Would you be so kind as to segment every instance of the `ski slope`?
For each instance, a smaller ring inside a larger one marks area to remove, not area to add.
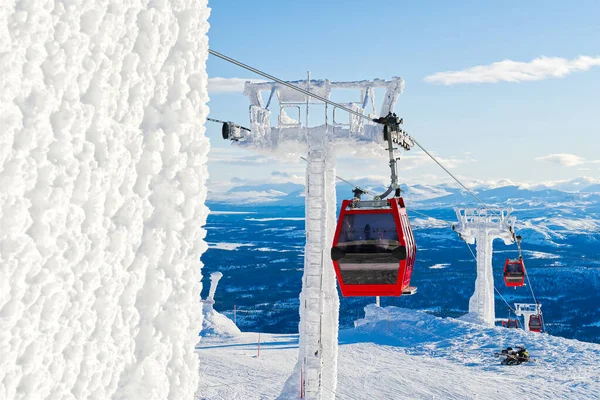
[[[600,345],[511,329],[482,326],[451,318],[438,318],[422,312],[392,307],[381,308],[371,305],[365,308],[366,318],[357,321],[357,327],[339,331],[339,350],[338,382],[335,397],[339,399],[504,399],[508,398],[565,399],[591,399],[600,397],[600,376],[598,372]],[[294,367],[298,353],[298,335],[260,334],[260,356],[258,356],[258,333],[239,333],[223,328],[218,335],[203,337],[197,347],[202,363],[199,386],[195,399],[248,399],[298,398],[297,393],[280,393],[284,383]],[[503,347],[525,345],[535,361],[518,366],[503,366],[492,354]]]
[[[202,315],[198,298],[201,277],[199,257],[206,248],[203,226],[206,219],[206,164],[209,145],[203,126],[208,110],[206,63],[208,52],[208,15],[207,0],[120,1],[104,0],[46,1],[6,1],[0,3],[0,286],[0,399],[182,399],[192,397],[197,385],[198,358],[193,350]]]

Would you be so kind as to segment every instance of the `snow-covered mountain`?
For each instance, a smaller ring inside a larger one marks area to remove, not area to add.
[[[580,178],[562,184],[544,185],[540,184],[534,187],[521,186],[512,184],[500,186],[496,184],[478,185],[472,189],[480,199],[492,205],[499,205],[516,207],[520,206],[551,205],[583,205],[592,206],[600,204],[600,183],[591,178]],[[293,183],[266,183],[264,184],[251,184],[235,186],[224,192],[211,191],[209,185],[208,201],[213,203],[238,204],[243,198],[243,205],[300,205],[304,203],[304,185]],[[418,206],[429,207],[454,206],[476,204],[476,200],[465,191],[457,185],[444,183],[437,185],[416,184],[412,185],[401,184],[402,194],[406,202]],[[361,188],[380,195],[386,188],[379,182],[367,179],[359,179],[351,183]],[[336,187],[336,193],[338,201],[352,196],[352,187],[344,182],[337,182]]]
[[[588,186],[587,186],[582,189],[581,192],[598,193],[600,193],[600,184],[593,184]]]
[[[299,205],[304,204],[304,185],[297,184],[288,183],[245,184],[233,187],[224,192],[219,192],[211,191],[209,186],[207,202],[222,204],[234,204],[242,206],[252,205],[253,206],[264,204],[265,205],[276,205],[291,204]]]
[[[558,190],[562,191],[577,192],[600,192],[600,178],[581,177],[572,180],[553,183],[547,183],[533,186],[532,188],[546,188]]]

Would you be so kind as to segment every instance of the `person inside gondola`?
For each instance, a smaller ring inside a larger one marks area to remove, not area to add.
[[[522,273],[522,269],[520,264],[514,263],[509,263],[507,267],[507,273],[512,274],[520,274]]]

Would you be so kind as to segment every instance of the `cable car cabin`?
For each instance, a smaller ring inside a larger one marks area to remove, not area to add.
[[[409,286],[416,255],[416,245],[403,200],[402,198],[392,198],[387,200],[367,201],[345,200],[343,201],[331,252],[331,256],[341,291],[343,296],[398,296],[416,293],[416,288]]]
[[[501,323],[502,326],[508,328],[517,328],[519,327],[518,320],[515,319],[515,320],[508,318],[510,319],[504,320],[502,320]]]
[[[541,315],[537,314],[539,315],[531,315],[529,319],[529,330],[533,332],[541,332],[542,328],[542,320]]]
[[[507,259],[505,263],[504,270],[504,279],[506,286],[511,287],[523,286],[525,278],[525,269],[524,264],[522,258],[516,259]]]
[[[508,328],[519,328],[518,320],[516,319],[511,319],[509,318],[506,322],[505,326]]]

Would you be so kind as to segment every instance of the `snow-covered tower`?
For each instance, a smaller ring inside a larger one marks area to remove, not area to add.
[[[530,326],[530,318],[532,315],[539,316],[541,313],[541,304],[537,303],[533,304],[515,303],[515,314],[518,316],[523,316],[524,320],[524,329],[527,331],[531,331]]]
[[[338,145],[365,146],[384,144],[381,126],[373,122],[324,103],[277,82],[252,83],[246,82],[244,93],[250,100],[250,114],[251,132],[234,131],[224,132],[224,137],[243,147],[276,153],[288,158],[307,154],[306,185],[306,241],[304,270],[300,303],[300,338],[298,363],[282,392],[282,397],[298,394],[307,399],[334,399],[337,382],[337,348],[339,300],[336,288],[336,279],[329,253],[336,225],[335,166],[335,149]],[[377,79],[371,81],[349,82],[332,82],[328,80],[311,80],[309,74],[306,80],[288,82],[300,88],[329,100],[332,89],[356,89],[360,94],[353,102],[341,103],[343,107],[371,117],[384,116],[394,109],[396,101],[404,86],[404,81],[396,76],[389,81]],[[387,89],[379,115],[375,110],[375,88]],[[276,125],[271,125],[271,109],[276,110]]]
[[[510,215],[513,209],[475,209],[471,208],[463,209],[456,208],[455,211],[459,222],[452,227],[467,244],[476,244],[477,277],[475,284],[475,290],[469,302],[469,313],[475,314],[484,324],[493,326],[495,317],[494,296],[494,283],[492,269],[492,243],[494,239],[501,238],[507,245],[513,243],[514,224],[516,217]]]

